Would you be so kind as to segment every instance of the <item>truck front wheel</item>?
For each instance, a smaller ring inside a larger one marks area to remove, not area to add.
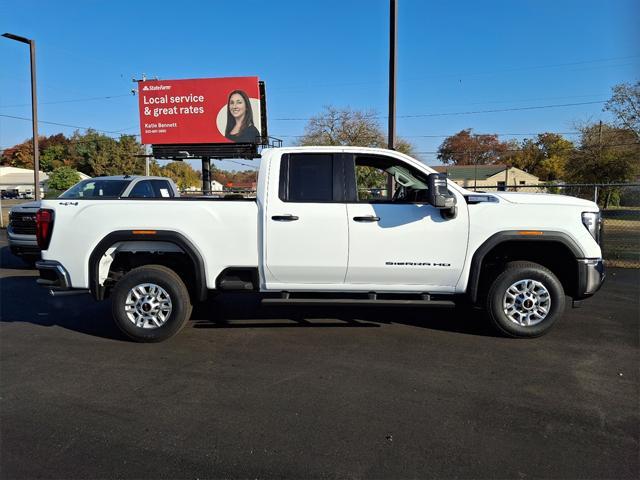
[[[112,312],[115,323],[127,336],[138,342],[158,342],[169,338],[179,332],[191,316],[192,306],[188,291],[183,281],[173,270],[161,265],[148,265],[131,270],[118,281],[112,292]]]
[[[494,281],[490,288],[487,298],[487,311],[494,326],[503,334],[511,337],[530,338],[540,336],[548,332],[563,313],[565,308],[565,294],[561,283],[553,273],[543,266],[532,262],[509,262],[505,269]]]

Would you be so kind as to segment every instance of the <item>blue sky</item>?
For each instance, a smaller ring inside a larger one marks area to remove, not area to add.
[[[320,112],[325,105],[375,110],[383,117],[387,114],[388,76],[388,0],[254,1],[69,1],[0,0],[0,31],[22,35],[37,40],[39,120],[139,135],[137,99],[130,95],[132,77],[184,78],[257,75],[266,81],[270,134],[292,144],[305,128],[303,119]],[[613,84],[640,80],[640,3],[636,0],[581,0],[441,1],[399,0],[398,49],[397,133],[411,141],[425,163],[437,163],[434,153],[444,137],[467,127],[479,133],[500,133],[502,138],[545,131],[572,132],[577,122],[609,119],[598,102],[608,99]],[[0,38],[0,115],[30,117],[28,46]],[[7,147],[30,137],[30,122],[0,116],[0,147]],[[42,134],[72,133],[74,128],[41,123]],[[571,103],[584,105],[466,114],[462,113]],[[223,168],[243,168],[224,161]]]

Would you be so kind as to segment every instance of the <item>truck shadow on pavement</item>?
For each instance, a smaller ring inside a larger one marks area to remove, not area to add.
[[[386,307],[328,306],[324,307],[260,306],[260,294],[222,294],[196,306],[187,329],[327,328],[379,328],[386,324],[401,324],[416,327],[474,335],[495,336],[480,313],[465,309],[392,308]],[[116,340],[128,340],[112,321],[109,301],[96,302],[88,295],[61,297],[51,297],[47,290],[37,285],[35,272],[26,270],[23,275],[0,278],[0,323],[22,322],[44,327],[56,326],[83,334]]]
[[[12,254],[9,247],[2,247],[0,250],[0,268],[4,269],[19,270],[29,270],[34,268],[20,258]]]
[[[111,318],[109,302],[96,302],[88,295],[82,295],[58,298],[50,296],[47,289],[39,287],[36,283],[36,276],[13,276],[0,278],[0,322],[5,323],[23,322],[45,327],[57,326],[70,330],[94,336],[115,339],[125,339],[125,337],[114,324]]]
[[[289,306],[261,306],[262,295],[245,293],[220,295],[195,308],[192,317],[192,327],[197,329],[272,328],[378,328],[386,324],[400,324],[429,329],[483,336],[497,336],[484,317],[482,312],[460,307],[453,309],[439,309],[420,307],[335,306],[317,306],[311,307]]]

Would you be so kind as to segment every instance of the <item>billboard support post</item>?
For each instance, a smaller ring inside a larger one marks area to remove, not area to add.
[[[202,157],[202,170],[203,192],[204,195],[211,195],[211,179],[210,166],[211,166],[209,157]]]
[[[264,81],[259,81],[259,89],[261,109],[261,131],[262,143],[268,141],[267,113],[266,104],[266,90]]]

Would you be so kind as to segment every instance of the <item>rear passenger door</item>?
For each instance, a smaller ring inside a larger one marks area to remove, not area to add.
[[[269,187],[264,220],[264,259],[266,284],[272,287],[276,284],[297,285],[321,284],[327,286],[344,283],[348,260],[348,231],[346,207],[344,200],[344,184],[343,155],[339,153],[292,153],[283,155],[279,161],[273,161],[270,168],[278,170],[269,174],[271,181],[279,179],[277,188]]]

